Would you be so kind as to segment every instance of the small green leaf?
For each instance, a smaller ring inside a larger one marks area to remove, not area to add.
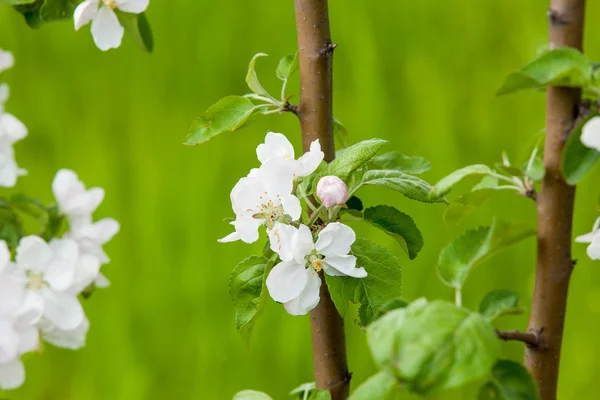
[[[264,257],[252,256],[237,265],[231,275],[229,283],[229,289],[236,313],[236,326],[241,336],[245,339],[249,338],[256,319],[261,313],[264,305],[264,282],[266,274],[268,260]]]
[[[369,140],[363,141],[349,147],[342,152],[335,160],[330,163],[328,167],[323,173],[323,175],[333,175],[338,176],[341,180],[346,180],[352,172],[353,172],[369,161],[387,142],[387,141],[379,139],[371,139]]]
[[[272,400],[272,398],[266,394],[265,393],[251,390],[243,390],[245,391],[238,392],[233,398],[233,400]]]
[[[364,210],[364,220],[373,226],[380,229],[397,240],[401,247],[408,255],[410,259],[414,259],[422,249],[423,245],[423,236],[411,217],[393,207],[381,205]]]
[[[393,310],[406,307],[409,303],[403,298],[400,297],[393,299],[384,304],[379,308],[375,317],[375,319],[378,319],[387,313]]]
[[[317,389],[313,391],[312,391],[308,400],[331,400],[331,395],[329,391],[321,389]]]
[[[368,165],[370,169],[391,170],[395,170],[409,174],[417,175],[430,170],[431,166],[430,162],[421,157],[414,157],[405,155],[399,152],[389,152],[373,158]]]
[[[431,186],[425,181],[415,176],[398,171],[392,170],[368,170],[361,177],[351,190],[352,193],[359,189],[362,185],[373,185],[385,187],[400,193],[406,197],[413,200],[430,203],[448,203],[443,197],[436,198],[430,196]]]
[[[383,370],[372,376],[364,382],[350,395],[349,400],[385,400],[394,388],[397,386],[397,382],[393,374],[389,371]]]
[[[277,67],[276,72],[277,77],[281,80],[284,81],[288,80],[298,69],[299,64],[298,61],[298,52],[288,54],[281,59]]]
[[[316,384],[315,382],[311,382],[309,383],[305,383],[300,385],[294,389],[289,393],[292,396],[297,395],[298,398],[301,399],[306,395],[306,396],[316,389]]]
[[[489,199],[498,189],[480,189],[465,194],[453,201],[446,209],[444,215],[444,219],[445,223],[451,226],[455,226],[461,223],[468,215],[472,213]]]
[[[347,148],[348,146],[348,131],[342,123],[334,117],[333,120],[333,128],[334,136],[338,141],[341,148]]]
[[[256,60],[261,57],[265,57],[269,55],[262,53],[258,53],[254,55],[249,64],[248,71],[246,78],[246,82],[249,88],[255,93],[261,96],[271,97],[269,93],[264,89],[260,83],[257,75],[255,69]]]
[[[247,121],[254,111],[254,106],[251,101],[241,96],[227,96],[208,108],[206,112],[196,119],[190,129],[187,138],[186,145],[197,145],[205,142],[222,133],[234,131],[242,126]]]
[[[364,207],[362,202],[359,198],[355,196],[351,196],[346,202],[346,207],[350,210],[362,211]]]
[[[527,177],[529,177],[532,181],[536,182],[540,181],[544,178],[545,174],[545,169],[543,161],[540,157],[535,157],[530,161],[526,162],[522,167],[522,169],[525,173]]]
[[[526,368],[520,364],[516,362],[508,360],[499,360],[494,366],[490,375],[490,381],[482,387],[479,393],[478,400],[538,400],[539,397],[536,385]]]
[[[477,164],[477,165],[468,166],[453,172],[436,183],[431,189],[430,198],[439,198],[446,195],[458,182],[469,176],[491,175],[494,172],[486,165]]]
[[[0,0],[0,4],[14,5],[29,4],[34,2],[37,0]]]
[[[479,308],[479,312],[483,315],[490,321],[492,321],[503,315],[510,315],[519,314],[524,311],[520,304],[520,295],[514,291],[504,290],[494,290],[487,293],[481,302]]]
[[[583,87],[590,83],[592,76],[592,66],[589,60],[577,49],[565,47],[561,47],[546,52],[517,72],[511,73],[506,79],[497,94],[501,95],[529,89],[540,89],[547,86],[578,87]]]
[[[599,114],[592,114],[580,123],[573,131],[568,138],[563,155],[561,166],[564,177],[569,184],[574,185],[578,183],[594,166],[600,158],[600,153],[594,149],[586,147],[581,141],[582,129],[585,124],[593,118],[599,116]]]
[[[393,371],[397,379],[411,391],[421,394],[428,394],[458,387],[486,376],[496,361],[499,351],[499,344],[494,329],[480,314],[471,312],[447,302],[438,300],[428,303],[421,299],[404,308],[392,311],[380,318],[367,328],[368,342],[375,360],[381,368]]]
[[[357,267],[364,267],[368,274],[365,278],[360,279],[344,276],[333,276],[325,275],[327,284],[336,307],[342,316],[346,314],[350,302],[360,304],[359,317],[362,325],[367,325],[373,321],[378,314],[381,307],[401,295],[402,280],[401,266],[397,258],[386,248],[365,239],[357,239],[352,248],[352,254],[357,257]]]
[[[124,28],[133,38],[138,45],[144,50],[150,53],[153,51],[154,44],[152,31],[148,20],[145,13],[136,14],[123,12],[117,9],[115,9],[119,21]]]
[[[32,28],[36,29],[40,27],[44,22],[41,17],[40,10],[44,4],[46,0],[36,0],[33,2],[23,3],[14,6],[15,10],[22,14],[25,19],[26,23]]]
[[[58,21],[69,19],[72,17],[76,4],[76,0],[46,0],[40,9],[40,15],[41,19],[45,22],[49,22]]]
[[[1,198],[0,200],[0,240],[4,240],[10,248],[15,249],[18,245],[20,240],[25,234],[23,231],[23,223],[17,214],[10,208],[6,204]]]

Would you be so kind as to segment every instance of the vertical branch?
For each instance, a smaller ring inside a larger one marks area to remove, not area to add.
[[[557,395],[558,372],[569,282],[573,266],[571,255],[573,209],[574,206],[575,187],[567,185],[561,174],[560,165],[566,139],[573,127],[581,96],[581,90],[559,87],[548,87],[547,92],[546,123],[546,132],[544,162],[546,173],[537,202],[538,212],[538,249],[534,295],[529,324],[529,331],[539,333],[542,346],[528,346],[525,357],[525,363],[538,383],[542,400],[555,400]],[[549,12],[549,48],[570,46],[582,50],[585,0],[551,0]]]
[[[300,102],[296,113],[300,121],[302,134],[303,150],[307,151],[314,140],[319,139],[327,161],[334,160],[335,154],[333,132],[332,97],[332,62],[334,46],[331,42],[327,0],[294,0],[299,52],[299,61],[301,85]],[[310,313],[313,347],[314,371],[317,387],[330,390],[333,400],[342,400],[348,398],[350,376],[347,365],[344,328],[343,321],[335,307],[321,273],[322,284],[319,305]]]

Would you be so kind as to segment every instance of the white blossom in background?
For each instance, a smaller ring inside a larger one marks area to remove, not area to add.
[[[356,278],[363,278],[368,275],[364,268],[356,266],[356,257],[349,254],[356,237],[355,232],[349,227],[338,222],[328,224],[318,235],[316,243],[314,243],[310,229],[304,225],[289,230],[281,231],[281,243],[288,243],[282,247],[291,251],[279,252],[282,262],[276,265],[269,274],[266,281],[266,285],[272,298],[276,301],[283,303],[287,312],[293,315],[304,315],[318,305],[320,299],[319,294],[321,283],[318,272],[322,271],[331,276],[350,276]]]
[[[104,189],[95,187],[87,190],[83,182],[79,180],[78,176],[75,172],[66,169],[62,169],[57,172],[52,184],[52,189],[60,211],[68,218],[70,222],[75,221],[80,218],[91,219],[91,215],[103,201],[104,197]]]
[[[593,227],[591,232],[580,236],[575,239],[576,242],[581,243],[589,243],[587,250],[588,256],[593,260],[600,260],[600,218],[598,218],[595,223]]]
[[[74,18],[75,30],[79,30],[83,26],[91,22],[91,30],[94,41],[97,47],[102,51],[106,51],[112,48],[116,48],[120,46],[124,33],[124,29],[119,20],[114,10],[116,9],[128,13],[139,14],[144,12],[147,8],[149,4],[149,0],[86,0],[77,6],[74,12]]]
[[[278,133],[268,132],[265,138],[264,144],[260,144],[256,150],[258,159],[262,164],[274,158],[278,158],[284,160],[290,164],[293,170],[294,176],[299,177],[307,176],[314,172],[324,159],[324,154],[321,149],[318,139],[311,143],[310,151],[306,153],[296,160],[293,146],[284,134]]]
[[[338,176],[323,176],[319,181],[317,185],[316,192],[318,197],[326,207],[328,209],[334,206],[344,204],[347,198],[348,191],[347,186]]]
[[[4,71],[13,67],[14,65],[14,58],[12,53],[11,52],[0,49],[0,73]]]
[[[260,168],[252,171],[249,176],[241,179],[234,187],[231,194],[232,207],[237,219],[231,223],[235,228],[235,232],[219,240],[219,242],[230,242],[240,240],[246,243],[252,243],[258,240],[259,236],[258,230],[260,226],[265,225],[270,238],[274,242],[278,240],[278,231],[274,229],[277,222],[288,217],[293,221],[299,220],[302,210],[299,199],[292,194],[293,188],[293,169],[291,164],[280,158],[272,158],[262,164]]]
[[[24,124],[11,114],[5,112],[4,105],[10,94],[8,85],[4,84],[0,84],[0,187],[13,187],[16,183],[18,177],[27,174],[24,169],[19,168],[15,160],[13,147],[14,143],[26,137],[27,133],[27,129]]]
[[[581,138],[581,142],[587,147],[600,151],[600,117],[593,117],[583,126],[582,131]]]
[[[76,350],[85,346],[86,338],[90,324],[88,319],[84,316],[82,322],[74,328],[69,330],[64,330],[59,328],[45,320],[40,323],[41,334],[43,339],[47,342],[55,346],[72,350]]]

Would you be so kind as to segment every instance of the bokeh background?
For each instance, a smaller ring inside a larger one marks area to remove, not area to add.
[[[218,244],[215,240],[231,231],[222,218],[230,217],[229,190],[256,162],[254,150],[268,130],[285,132],[300,150],[299,127],[292,115],[270,116],[235,134],[227,134],[199,147],[182,146],[190,122],[217,99],[229,94],[246,94],[244,79],[248,62],[256,51],[272,55],[258,63],[262,83],[275,94],[280,88],[274,72],[278,59],[297,48],[292,1],[276,2],[270,0],[177,2],[152,0],[148,12],[155,36],[155,52],[148,56],[127,36],[122,47],[104,54],[94,47],[88,26],[75,33],[71,21],[47,25],[34,31],[9,6],[0,6],[0,47],[14,52],[17,65],[1,77],[13,90],[6,109],[24,121],[31,131],[28,138],[16,146],[18,162],[30,172],[14,188],[52,202],[50,183],[58,168],[75,169],[88,185],[105,187],[107,196],[96,216],[119,219],[123,229],[107,248],[113,262],[103,269],[113,284],[84,303],[92,324],[86,348],[76,352],[48,347],[26,358],[27,381],[21,389],[0,395],[15,400],[230,399],[237,390],[254,387],[282,400],[297,384],[313,381],[308,317],[289,317],[280,306],[270,301],[248,347],[238,338],[227,288],[229,275],[236,263],[261,249],[262,245]],[[389,140],[388,149],[428,158],[435,167],[423,177],[433,182],[452,170],[473,163],[495,163],[504,149],[517,162],[522,162],[543,129],[544,95],[535,92],[497,98],[494,93],[507,73],[529,61],[546,41],[546,2],[453,0],[348,2],[331,0],[332,31],[335,44],[335,115],[348,127],[351,143],[376,136]],[[426,247],[416,260],[410,262],[393,240],[375,230],[357,225],[359,233],[394,249],[403,264],[405,298],[452,298],[453,292],[442,285],[436,275],[436,260],[442,246],[466,228],[490,223],[493,216],[536,224],[533,202],[508,193],[499,195],[457,228],[443,225],[444,206],[413,203],[392,192],[368,188],[360,194],[367,206],[385,202],[411,214],[423,232]],[[597,397],[597,373],[600,368],[600,264],[587,260],[584,245],[575,245],[575,257],[579,259],[572,279],[560,381],[560,399],[592,399]],[[526,305],[531,301],[536,241],[530,239],[473,271],[463,296],[467,306],[476,307],[483,295],[493,287],[519,290]],[[347,322],[349,361],[355,386],[375,371],[363,334],[349,314]],[[598,170],[578,190],[575,234],[588,232],[597,214]],[[586,36],[590,58],[600,57],[598,34],[589,22]],[[477,384],[433,399],[475,399]],[[522,359],[523,346],[519,344],[503,344],[504,357]],[[501,327],[526,328],[526,315],[501,321]],[[589,17],[600,15],[600,4],[589,1]]]

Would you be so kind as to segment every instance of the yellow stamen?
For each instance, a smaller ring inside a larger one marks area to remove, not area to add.
[[[115,9],[117,7],[115,3],[115,0],[104,0],[104,4],[109,8],[111,9]]]

